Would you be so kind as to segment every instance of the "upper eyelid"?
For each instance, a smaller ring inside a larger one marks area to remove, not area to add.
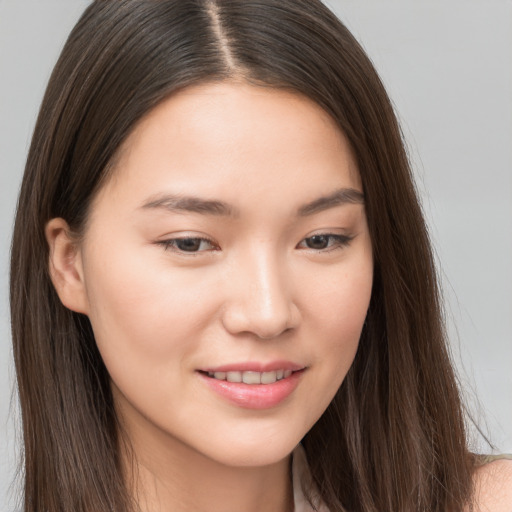
[[[186,234],[182,235],[174,236],[168,235],[164,238],[162,238],[162,242],[178,240],[194,239],[198,239],[207,241],[213,243],[215,243],[214,239],[208,236],[204,235],[189,235]],[[345,238],[351,238],[351,235],[343,233],[337,233],[330,231],[316,231],[302,238],[301,237],[301,241],[308,239],[315,236],[326,236]]]
[[[211,237],[205,235],[199,234],[195,235],[191,234],[175,235],[171,235],[169,234],[164,236],[159,240],[157,240],[157,243],[161,243],[170,242],[178,240],[197,239],[206,241],[211,243],[216,244],[215,240]]]
[[[164,238],[156,243],[163,243],[170,242],[178,240],[195,239],[203,240],[215,245],[217,244],[213,238],[203,235],[183,235],[181,236],[171,236]],[[354,238],[354,236],[349,234],[341,233],[334,233],[329,231],[314,232],[302,238],[299,243],[315,236],[321,236],[339,238],[346,239],[348,240]]]
[[[167,238],[157,241],[157,245],[162,245],[165,249],[170,248],[181,254],[186,254],[191,255],[198,254],[209,251],[185,251],[180,249],[175,245],[177,241],[186,240],[198,240],[206,242],[211,245],[213,249],[209,250],[217,250],[219,247],[217,243],[214,240],[204,236],[177,236],[175,237]]]
[[[166,248],[172,248],[176,253],[187,255],[196,255],[207,252],[221,250],[219,245],[211,238],[204,236],[185,236],[176,236],[171,238],[167,238],[157,242],[158,245],[162,245]],[[334,238],[338,241],[338,246],[348,245],[353,240],[354,236],[352,235],[328,232],[316,232],[301,239],[295,246],[297,248],[307,240],[313,237],[318,236]],[[206,242],[212,247],[207,250],[197,251],[185,251],[176,246],[176,243],[181,240],[198,240]],[[319,249],[315,249],[306,247],[306,249],[319,252],[328,252],[329,248]],[[330,248],[331,250],[337,247],[335,243]]]
[[[316,236],[320,236],[329,237],[347,240],[348,241],[354,238],[354,235],[346,233],[338,233],[327,231],[321,231],[317,232],[314,232],[301,239],[299,243],[303,241],[311,238]]]
[[[355,236],[351,235],[344,234],[328,233],[315,233],[313,234],[303,238],[297,245],[297,246],[303,243],[303,242],[316,236],[323,237],[328,237],[336,239],[341,243],[345,243],[347,244],[353,240]]]
[[[345,238],[349,238],[352,236],[346,233],[340,233],[329,231],[316,231],[309,234],[302,239],[302,240],[310,238],[316,236],[324,236],[329,237],[327,236]]]

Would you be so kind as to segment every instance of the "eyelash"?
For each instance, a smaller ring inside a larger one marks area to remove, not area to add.
[[[219,250],[218,246],[216,245],[214,241],[208,238],[204,237],[179,237],[177,238],[164,240],[157,243],[163,246],[165,250],[171,250],[179,254],[187,255],[188,256],[193,256],[204,252],[206,251],[189,251],[179,248],[178,244],[181,242],[187,242],[198,241],[201,246],[204,242],[210,245],[212,249],[209,250]]]
[[[305,247],[305,249],[318,252],[330,252],[336,250],[342,249],[348,246],[353,239],[353,236],[343,235],[328,233],[318,233],[304,239],[299,243],[297,247],[309,240],[318,239],[328,239],[328,243],[327,247],[321,248]]]
[[[318,233],[304,239],[296,246],[299,247],[303,244],[316,238],[319,239],[327,239],[327,246],[323,248],[306,247],[302,247],[303,249],[316,252],[329,252],[342,249],[346,247],[350,244],[354,237],[352,236],[327,233]],[[182,255],[195,256],[208,250],[196,250],[188,251],[179,247],[179,244],[185,242],[199,242],[199,249],[203,243],[209,244],[211,248],[210,250],[216,251],[220,249],[213,240],[205,237],[179,237],[177,238],[169,239],[158,242],[158,244],[163,246],[165,250],[171,250]]]

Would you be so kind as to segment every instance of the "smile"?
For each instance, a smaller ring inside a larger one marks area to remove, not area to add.
[[[283,379],[287,378],[292,375],[292,370],[279,369],[275,371],[258,372],[254,371],[248,371],[208,372],[208,377],[223,381],[234,383],[242,383],[251,385],[266,384],[272,384]]]
[[[204,384],[217,395],[237,406],[248,409],[267,409],[276,407],[285,402],[299,384],[307,368],[293,363],[281,361],[268,364],[247,363],[227,365],[215,368],[203,369],[197,372]]]

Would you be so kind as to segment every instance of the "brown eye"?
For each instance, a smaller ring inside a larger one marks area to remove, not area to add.
[[[327,248],[329,246],[329,242],[330,238],[328,235],[315,235],[306,239],[305,240],[307,248],[319,250]]]
[[[198,238],[188,238],[184,239],[179,239],[175,241],[176,248],[183,251],[188,252],[198,252],[201,247],[202,240]]]
[[[328,251],[342,248],[348,246],[353,237],[344,235],[330,234],[318,234],[305,238],[297,247],[308,249],[319,251]]]
[[[213,243],[207,239],[198,237],[184,237],[182,238],[178,238],[166,240],[159,242],[167,249],[172,250],[176,252],[189,253],[196,253],[216,249]]]

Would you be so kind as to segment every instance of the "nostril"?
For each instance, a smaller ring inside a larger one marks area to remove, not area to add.
[[[270,331],[266,334],[262,333],[258,334],[259,333],[255,333],[259,339],[264,340],[270,340],[283,335],[287,334],[293,330],[291,327],[284,328],[286,329],[276,331],[271,333]]]

